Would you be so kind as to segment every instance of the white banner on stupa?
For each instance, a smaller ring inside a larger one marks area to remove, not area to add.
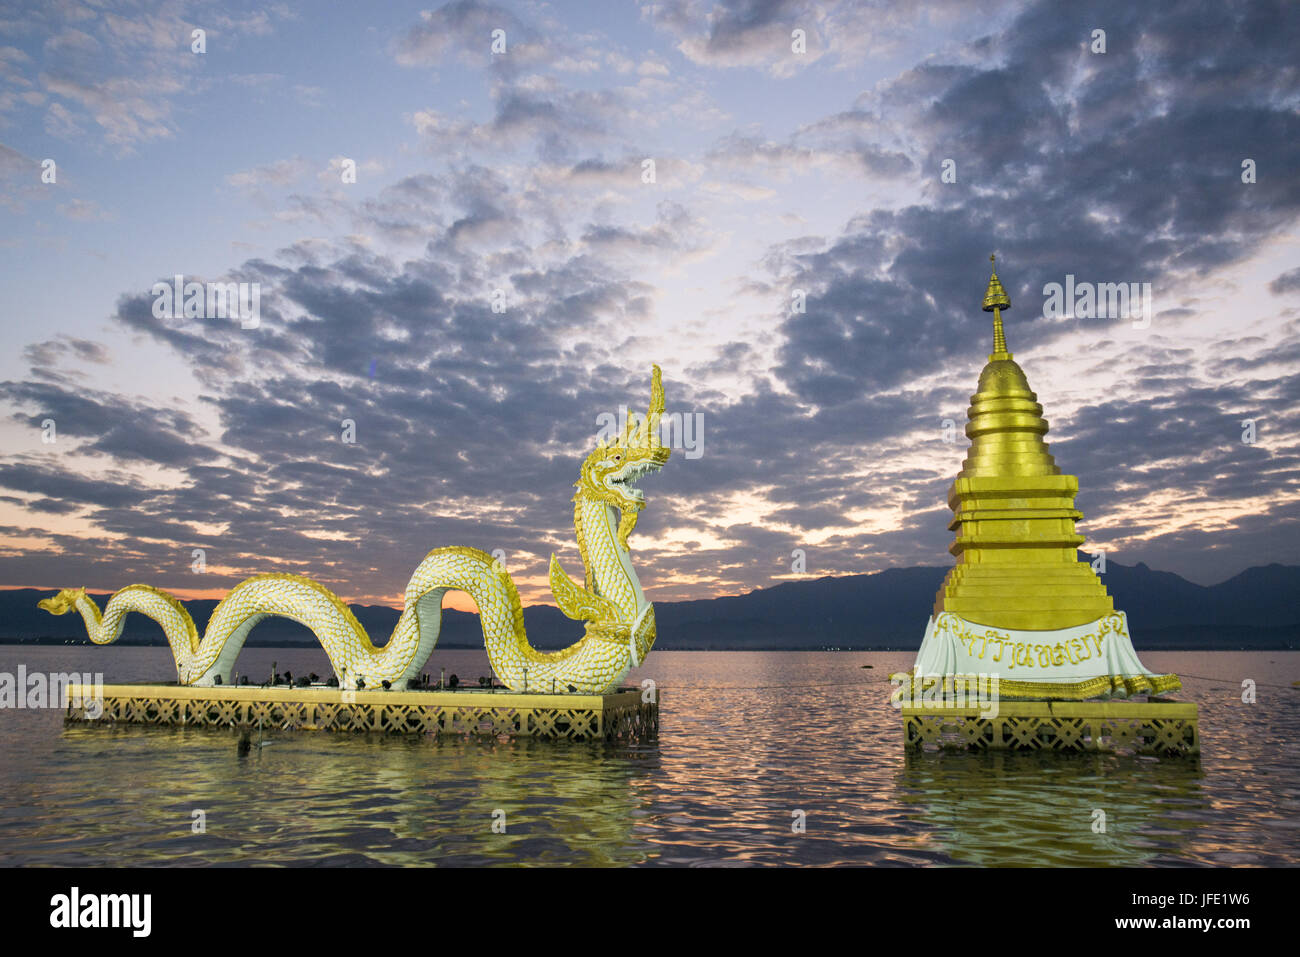
[[[1075,700],[1112,695],[1166,692],[1181,687],[1176,675],[1158,675],[1144,667],[1133,648],[1125,613],[1119,611],[1083,625],[1049,631],[1019,631],[976,624],[949,612],[930,619],[912,674],[915,678],[982,675],[998,677],[998,694],[1004,698],[1052,698]]]

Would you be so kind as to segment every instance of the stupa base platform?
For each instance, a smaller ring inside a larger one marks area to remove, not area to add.
[[[1128,752],[1144,754],[1195,754],[1200,753],[1197,704],[1154,699],[1141,702],[1042,702],[1000,701],[977,707],[945,707],[939,702],[901,707],[905,747],[918,750],[940,749]]]
[[[169,684],[69,685],[65,723],[81,725],[131,724],[185,727],[452,735],[470,735],[589,740],[644,739],[658,735],[658,689],[652,702],[643,701],[641,689],[623,689],[608,695],[526,694],[478,689],[389,691],[349,691],[328,687],[253,686],[197,687]]]

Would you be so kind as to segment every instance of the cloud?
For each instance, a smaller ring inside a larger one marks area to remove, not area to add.
[[[1269,285],[1270,291],[1277,296],[1300,290],[1300,266],[1277,276]]]
[[[455,120],[432,108],[412,113],[411,121],[417,132],[438,144],[447,146],[458,153],[468,147],[497,150],[530,147],[547,162],[564,161],[579,147],[607,142],[623,123],[625,112],[622,96],[618,92],[554,89],[532,90],[503,87],[496,92],[493,118],[484,123]]]
[[[115,396],[51,382],[0,382],[0,397],[17,407],[32,410],[12,414],[14,420],[40,430],[48,419],[54,421],[58,435],[65,439],[84,439],[78,445],[78,452],[106,456],[119,463],[136,461],[180,468],[206,458],[205,450],[193,440],[199,432],[195,421],[186,413],[171,409],[161,409]],[[72,347],[79,355],[96,360],[100,351],[91,344],[83,348]],[[38,353],[35,358],[49,358]]]
[[[826,44],[820,28],[828,16],[819,5],[797,0],[738,0],[714,4],[690,0],[662,0],[642,6],[642,16],[679,39],[678,50],[695,63],[711,66],[764,68],[776,76],[787,76],[815,61],[824,53]],[[794,30],[803,30],[804,52],[794,53]]]
[[[24,464],[9,463],[0,465],[0,486],[26,491],[40,489],[48,501],[58,503],[52,507],[47,506],[46,510],[59,512],[82,506],[96,506],[108,508],[131,508],[139,505],[150,496],[145,489],[118,481],[104,481],[81,478],[64,470]]]
[[[43,368],[47,371],[65,357],[73,357],[82,361],[105,366],[110,362],[111,354],[107,348],[99,343],[71,336],[63,336],[27,346],[23,351],[24,359],[37,369]]]
[[[271,34],[276,22],[293,16],[283,5],[238,17],[188,4],[144,4],[127,15],[74,3],[35,5],[13,13],[5,25],[15,37],[39,37],[43,42],[24,51],[14,46],[0,47],[0,88],[0,113],[19,105],[46,106],[43,123],[47,133],[63,140],[80,140],[92,134],[119,155],[130,155],[143,145],[175,136],[177,124],[175,107],[178,100],[202,90],[200,55],[191,52],[192,31],[202,27],[212,42],[224,42],[229,49],[238,38]],[[231,75],[228,82],[240,82],[240,75]]]
[[[457,0],[435,9],[422,11],[420,22],[406,29],[394,45],[395,60],[404,66],[439,67],[453,61],[473,65],[491,65],[504,74],[511,74],[546,61],[551,55],[547,50],[554,45],[544,43],[533,27],[502,6],[465,0]],[[493,54],[494,33],[497,29],[505,32],[506,53]]]
[[[286,187],[307,175],[311,171],[312,165],[300,155],[230,174],[225,177],[227,184],[239,188],[253,188],[269,186]]]
[[[42,167],[38,161],[18,150],[0,142],[0,195],[0,205],[16,213],[22,213],[30,203],[46,195],[50,185],[41,183]]]
[[[0,483],[34,515],[24,533],[45,543],[0,566],[11,582],[64,581],[113,588],[134,577],[178,587],[220,587],[272,567],[315,574],[353,597],[393,598],[429,546],[459,543],[505,549],[527,600],[543,600],[550,551],[575,568],[570,489],[600,413],[645,403],[649,363],[663,361],[669,410],[701,415],[703,455],[675,458],[645,486],[651,504],[638,527],[636,562],[656,598],[737,592],[788,577],[791,550],[803,548],[816,575],[949,561],[945,495],[965,448],[942,440],[943,419],[960,420],[989,346],[990,324],[979,306],[993,250],[1012,299],[1007,331],[1052,424],[1053,453],[1082,483],[1087,535],[1132,557],[1211,579],[1266,558],[1294,561],[1300,334],[1280,303],[1248,316],[1217,313],[1218,275],[1259,255],[1294,230],[1300,198],[1292,177],[1262,174],[1298,166],[1293,56],[1284,40],[1296,12],[1207,5],[1175,10],[1115,3],[1082,12],[1050,3],[985,6],[999,15],[962,32],[955,6],[931,14],[962,42],[810,99],[794,118],[767,95],[786,86],[790,28],[808,22],[813,80],[849,66],[854,4],[662,2],[643,13],[678,49],[597,54],[602,42],[494,7],[452,2],[424,16],[387,47],[397,63],[416,69],[480,69],[472,107],[441,97],[408,114],[419,162],[385,158],[365,192],[334,189],[339,160],[290,158],[229,174],[235,188],[293,190],[274,207],[289,242],[232,267],[230,277],[262,284],[262,325],[254,331],[206,319],[156,320],[147,288],[120,290],[111,352],[83,338],[50,337],[26,350],[29,374],[0,386],[13,424],[28,432],[52,415],[68,446],[14,451],[0,463]],[[1113,322],[1045,319],[1042,288],[1070,273],[1084,281],[1150,281],[1162,306],[1150,332],[1138,338]],[[81,122],[106,123],[137,144],[169,128],[170,113],[127,89],[112,106],[58,92]],[[195,394],[175,404],[128,394],[135,347],[170,350]],[[717,120],[712,69],[755,69],[753,93],[722,96],[742,120]],[[206,547],[213,572],[198,586],[188,571],[188,548]],[[1109,53],[1093,56],[1084,41],[1094,20],[1108,24]],[[916,24],[910,7],[869,8],[886,23]],[[1259,183],[1240,183],[1241,155],[1259,160]],[[28,176],[31,162],[12,149],[0,166]],[[510,53],[492,58],[490,31],[506,29]],[[1291,269],[1268,286],[1280,296],[1300,286]],[[659,178],[652,191],[639,177],[652,148]],[[1259,418],[1259,442],[1240,441],[1245,417]],[[89,387],[86,367],[126,384]],[[957,182],[940,182],[942,160],[955,161]],[[355,423],[356,444],[343,442],[343,420]]]

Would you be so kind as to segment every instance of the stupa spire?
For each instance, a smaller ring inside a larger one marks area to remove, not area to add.
[[[995,264],[995,254],[990,254],[991,274],[982,305],[984,311],[994,312],[994,348],[989,357],[990,361],[1012,359],[1011,354],[1007,348],[1001,315],[1001,310],[1010,308],[1010,301],[996,273]]]

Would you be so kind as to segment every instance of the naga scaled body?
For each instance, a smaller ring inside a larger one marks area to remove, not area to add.
[[[648,415],[630,422],[621,437],[598,446],[583,462],[574,499],[574,525],[585,570],[584,586],[573,582],[552,555],[549,580],[557,604],[567,616],[587,623],[582,639],[559,652],[538,652],[527,641],[521,603],[512,579],[499,562],[482,550],[448,546],[430,551],[407,584],[402,614],[387,644],[375,646],[346,604],[322,584],[294,574],[268,574],[251,577],[234,588],[214,611],[201,640],[189,613],[175,597],[147,585],[131,585],[113,594],[102,612],[82,588],[68,588],[38,604],[53,614],[79,611],[92,641],[103,645],[118,639],[128,612],[142,613],[161,623],[175,658],[180,683],[205,686],[230,682],[234,662],[253,626],[270,615],[296,619],[316,633],[344,688],[388,686],[399,691],[422,670],[438,641],[443,594],[454,589],[468,593],[478,606],[486,647],[495,675],[515,691],[601,694],[614,690],[630,669],[644,660],[656,637],[653,606],[646,601],[631,561],[628,538],[646,501],[633,481],[664,466],[671,452],[658,441],[664,402],[660,369],[655,366]]]

